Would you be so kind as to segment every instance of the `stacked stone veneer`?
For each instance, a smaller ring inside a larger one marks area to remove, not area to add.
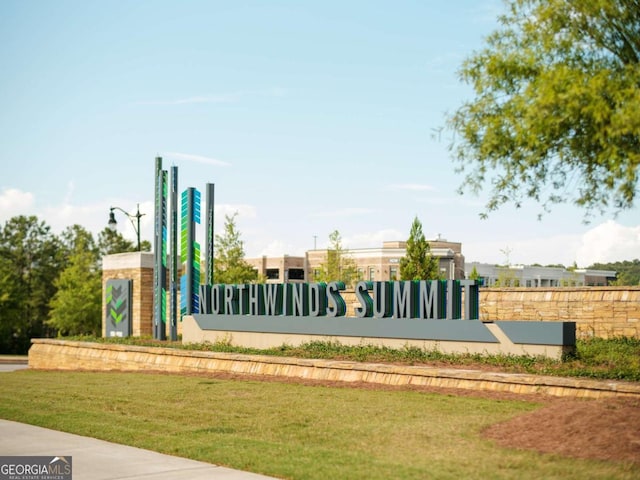
[[[575,321],[579,338],[595,337],[610,338],[616,336],[624,336],[640,338],[640,287],[586,287],[526,288],[480,288],[480,319],[485,321],[508,320],[539,321]]]
[[[640,287],[562,287],[514,288],[480,288],[480,321],[575,321],[578,338],[598,337],[609,338],[616,336],[624,336],[640,338]],[[354,307],[358,305],[354,292],[342,292],[347,306],[347,315],[354,315]]]
[[[132,336],[151,336],[153,332],[153,275],[154,259],[153,253],[145,252],[132,252],[105,256],[103,260],[103,266],[102,289],[103,293],[102,312],[102,335],[106,337],[106,307],[105,296],[107,280],[114,279],[133,279],[132,308]]]
[[[88,370],[210,374],[221,372],[243,375],[255,375],[277,377],[292,377],[311,380],[367,383],[400,386],[407,385],[425,387],[467,389],[525,394],[541,394],[565,397],[594,398],[627,397],[640,398],[640,384],[627,382],[504,373],[422,366],[405,366],[329,360],[307,359],[201,351],[193,351],[165,348],[102,344],[48,339],[33,339],[29,355],[29,367],[35,369],[68,370]]]
[[[106,336],[106,307],[105,296],[107,279],[133,279],[132,310],[132,336],[153,336],[154,307],[153,302],[154,264],[154,255],[150,252],[132,252],[105,256],[103,260],[103,266],[102,289],[103,293],[102,310],[102,336]],[[168,293],[166,302],[167,310],[167,320],[166,333],[169,337],[169,298]],[[182,325],[179,320],[177,333],[181,335]],[[180,295],[178,291],[177,302],[180,302]]]

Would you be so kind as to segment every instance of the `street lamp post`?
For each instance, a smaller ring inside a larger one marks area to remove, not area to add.
[[[110,207],[110,211],[108,224],[109,228],[115,230],[117,223],[115,217],[114,210],[118,210],[125,214],[129,219],[136,233],[137,237],[137,243],[138,251],[141,251],[140,228],[140,217],[144,215],[140,213],[139,208],[139,204],[137,204],[137,210],[135,214],[130,214],[121,208],[119,207]],[[133,222],[134,217],[137,221],[137,224]]]

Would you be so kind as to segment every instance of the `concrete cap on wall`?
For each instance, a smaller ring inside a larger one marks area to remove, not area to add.
[[[118,270],[142,268],[154,268],[154,254],[151,252],[127,252],[129,253],[124,253],[108,255],[103,258],[102,267],[103,265],[103,271],[108,270]]]

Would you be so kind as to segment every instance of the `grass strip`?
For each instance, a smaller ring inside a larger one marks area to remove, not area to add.
[[[0,417],[193,459],[288,479],[460,479],[541,479],[633,478],[633,466],[621,463],[570,459],[552,455],[501,448],[481,437],[482,428],[540,407],[527,401],[502,401],[409,391],[368,390],[255,381],[226,380],[209,377],[92,372],[54,372],[23,370],[0,375]]]

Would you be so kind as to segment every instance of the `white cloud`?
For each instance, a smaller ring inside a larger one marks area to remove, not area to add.
[[[237,220],[249,218],[256,218],[257,214],[257,210],[255,206],[251,205],[243,204],[221,204],[219,205],[215,205],[215,212],[216,218],[222,222],[225,215],[231,216],[236,213],[238,214]]]
[[[462,243],[463,253],[467,262],[478,261],[483,263],[502,264],[508,263],[529,265],[536,263],[544,265],[553,264],[562,264],[569,267],[576,259],[576,251],[579,244],[580,235],[562,234],[552,236],[511,240],[497,240]]]
[[[640,225],[634,226],[625,226],[614,221],[609,220],[582,233],[572,234],[558,234],[553,236],[500,241],[501,240],[490,241],[468,242],[463,244],[463,253],[467,261],[478,261],[486,263],[506,263],[507,255],[511,264],[526,264],[539,263],[544,265],[551,264],[562,264],[568,267],[575,262],[579,267],[584,268],[596,263],[605,263],[640,258]]]
[[[394,229],[385,229],[377,231],[361,233],[342,238],[342,243],[345,248],[381,248],[384,241],[401,241],[406,240],[407,234]]]
[[[3,223],[13,217],[19,215],[29,215],[33,209],[35,198],[31,192],[25,192],[15,188],[5,188],[0,193],[0,221]]]
[[[205,156],[192,154],[177,152],[166,152],[162,155],[168,159],[183,160],[188,161],[216,166],[220,166],[224,167],[232,165],[230,163],[220,160]]]
[[[286,243],[280,240],[273,240],[267,244],[259,246],[259,253],[256,255],[259,257],[263,256],[272,257],[282,257],[283,255],[300,256],[304,256],[305,252],[304,249],[300,249],[289,243]]]
[[[579,266],[588,266],[594,263],[604,263],[628,260],[632,260],[640,258],[640,225],[632,226],[624,226],[612,220],[610,220],[591,229],[582,235],[581,242],[576,254]]]

